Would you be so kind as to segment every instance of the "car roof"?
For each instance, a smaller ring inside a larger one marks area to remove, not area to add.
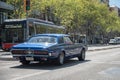
[[[70,36],[67,34],[37,34],[34,36],[53,36],[57,37],[64,36]]]

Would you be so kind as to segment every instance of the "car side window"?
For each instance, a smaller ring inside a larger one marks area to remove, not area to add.
[[[74,44],[73,43],[69,37],[64,37],[64,43],[70,44]]]
[[[64,43],[63,37],[61,37],[60,36],[58,44],[59,43]]]

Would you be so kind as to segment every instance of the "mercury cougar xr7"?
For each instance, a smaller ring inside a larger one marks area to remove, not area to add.
[[[27,41],[23,43],[16,45],[11,48],[11,52],[13,57],[14,58],[18,59],[24,66],[24,64],[28,64],[32,61],[55,61],[59,64],[62,65],[66,59],[68,59],[76,57],[81,61],[85,60],[85,53],[87,49],[87,46],[83,45],[85,44],[79,43],[73,43],[71,40],[69,35],[65,34],[38,34],[34,36],[33,36]]]

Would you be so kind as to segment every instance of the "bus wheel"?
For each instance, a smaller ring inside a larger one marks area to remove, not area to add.
[[[4,51],[9,52],[10,50],[11,49],[6,49],[0,48]]]

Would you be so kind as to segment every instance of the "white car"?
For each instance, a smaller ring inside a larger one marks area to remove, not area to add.
[[[109,44],[116,44],[116,40],[114,39],[110,39]]]
[[[120,44],[120,38],[113,38],[115,39],[110,39],[109,44]]]

